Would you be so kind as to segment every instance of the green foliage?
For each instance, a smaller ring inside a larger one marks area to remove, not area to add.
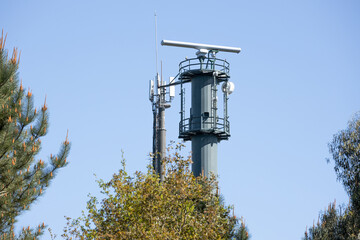
[[[33,97],[30,91],[25,92],[22,85],[18,80],[18,74],[19,56],[15,48],[12,57],[8,60],[8,53],[4,48],[6,37],[2,34],[0,41],[0,149],[0,239],[34,239],[41,235],[45,225],[41,224],[33,230],[29,227],[23,229],[16,238],[14,231],[14,226],[17,217],[24,211],[29,210],[30,206],[44,191],[54,177],[58,169],[66,165],[66,158],[70,149],[70,145],[67,139],[63,143],[57,156],[51,154],[49,163],[42,160],[35,159],[41,148],[41,137],[47,134],[48,124],[48,114],[46,102],[39,111],[33,107]]]
[[[123,167],[113,177],[109,182],[98,181],[101,191],[106,196],[100,201],[95,197],[91,197],[87,204],[87,214],[83,213],[83,217],[71,221],[68,217],[68,224],[62,236],[67,239],[231,239],[234,234],[237,219],[230,215],[231,207],[222,204],[217,193],[217,182],[214,176],[209,179],[202,176],[195,178],[189,168],[191,158],[184,158],[177,152],[183,145],[179,145],[175,147],[175,152],[167,157],[164,162],[165,170],[165,180],[161,183],[149,164],[147,173],[136,172],[133,177],[129,176],[125,169],[125,161],[123,160]]]
[[[247,226],[246,226],[244,221],[242,217],[239,224],[234,228],[233,238],[231,239],[238,240],[248,240],[250,239],[250,235],[249,235]]]
[[[338,178],[343,184],[345,188],[351,199],[352,206],[357,213],[360,213],[360,119],[360,114],[357,114],[348,124],[347,129],[340,131],[338,134],[334,135],[333,141],[329,144],[330,152],[332,156],[335,163],[335,167],[334,168]],[[360,214],[358,215],[357,222],[358,226],[360,226]]]
[[[315,225],[307,231],[305,233],[304,239],[309,240],[330,240],[334,239],[339,240],[360,240],[360,187],[359,183],[360,179],[360,115],[358,114],[349,122],[347,128],[334,135],[332,142],[329,145],[329,149],[335,164],[334,168],[337,175],[338,180],[342,182],[350,198],[350,203],[342,212],[342,208],[336,209],[335,203],[329,205],[328,209],[319,215],[319,220],[316,226]]]

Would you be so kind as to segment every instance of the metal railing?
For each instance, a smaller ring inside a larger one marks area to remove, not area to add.
[[[214,58],[205,58],[204,60],[196,58],[190,58],[192,59],[187,59],[179,63],[179,74],[181,74],[191,70],[210,70],[219,71],[228,74],[229,74],[230,67],[229,69],[229,63],[225,60]]]
[[[180,135],[189,133],[190,134],[198,132],[208,132],[206,131],[217,133],[222,133],[229,134],[230,132],[230,126],[229,121],[222,118],[217,117],[216,119],[216,123],[214,125],[214,117],[205,117],[186,118],[180,121],[179,126],[179,131]]]

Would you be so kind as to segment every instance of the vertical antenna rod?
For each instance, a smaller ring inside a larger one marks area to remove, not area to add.
[[[158,54],[157,39],[157,18],[156,11],[154,12],[155,22],[155,43],[156,59],[156,73],[158,73]]]

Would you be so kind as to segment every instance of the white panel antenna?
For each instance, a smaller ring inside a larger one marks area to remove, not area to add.
[[[151,80],[149,82],[149,99],[152,103],[154,99],[154,82],[155,81]]]
[[[160,87],[161,85],[160,78],[159,74],[156,75],[157,87],[157,94],[160,95]]]
[[[175,81],[175,77],[170,77],[169,79],[169,83],[170,85],[169,90],[170,98],[174,98],[175,96],[175,86],[170,84],[173,84]]]

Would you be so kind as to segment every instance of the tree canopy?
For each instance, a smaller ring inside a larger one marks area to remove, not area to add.
[[[29,210],[31,204],[42,194],[49,185],[50,181],[54,178],[57,170],[65,166],[70,147],[68,139],[63,142],[57,155],[51,155],[49,161],[35,158],[41,148],[41,138],[46,135],[48,128],[48,111],[46,103],[39,109],[34,108],[32,92],[30,90],[26,92],[19,80],[18,70],[20,55],[15,48],[10,59],[8,56],[8,52],[5,48],[6,36],[2,33],[0,40],[0,148],[0,239],[34,239],[41,235],[45,225],[44,223],[39,224],[35,229],[28,227],[24,228],[17,236],[14,232],[14,225],[18,216],[23,212]]]
[[[304,239],[309,240],[329,240],[333,239],[344,240],[360,240],[360,115],[358,112],[348,124],[347,128],[334,135],[332,142],[329,143],[329,150],[335,165],[334,169],[337,175],[338,180],[342,183],[350,199],[349,205],[345,207],[340,207],[337,209],[335,203],[329,205],[328,209],[321,213],[316,226],[315,224],[305,234]]]
[[[232,207],[223,205],[218,193],[218,187],[215,176],[208,178],[202,176],[195,178],[189,168],[192,159],[182,157],[177,150],[181,148],[182,144],[175,146],[175,152],[167,157],[164,161],[165,171],[165,177],[163,182],[159,182],[159,176],[155,174],[150,164],[146,173],[137,172],[131,177],[126,171],[125,160],[122,161],[122,168],[115,174],[109,182],[98,180],[99,185],[104,197],[100,202],[96,197],[92,196],[87,204],[87,213],[83,213],[83,217],[73,220],[69,220],[62,236],[67,239],[248,239],[247,229],[243,222],[236,228],[238,220],[231,213]]]

